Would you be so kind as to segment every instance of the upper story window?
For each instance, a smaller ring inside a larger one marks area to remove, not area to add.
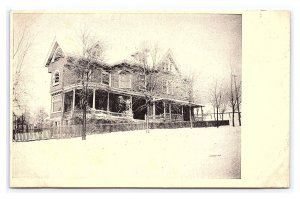
[[[172,81],[168,81],[164,80],[163,83],[162,87],[163,93],[169,94],[173,95],[174,93],[173,83]]]
[[[131,88],[131,74],[120,74],[119,77],[119,88]]]
[[[106,72],[102,72],[101,76],[102,78],[101,79],[101,83],[106,85],[110,85],[110,74]]]
[[[55,86],[59,84],[60,79],[60,75],[59,71],[55,71],[53,75],[53,86]]]
[[[167,93],[173,95],[174,94],[173,83],[172,81],[168,81],[167,84]]]
[[[52,96],[52,111],[53,113],[58,112],[60,112],[62,109],[62,99],[60,94],[58,95],[56,95]]]
[[[163,70],[166,71],[172,72],[172,61],[169,59],[168,59],[164,62],[163,66]]]

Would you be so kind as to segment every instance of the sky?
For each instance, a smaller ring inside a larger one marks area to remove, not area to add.
[[[51,77],[45,66],[45,62],[52,43],[55,37],[65,52],[76,53],[80,47],[79,42],[79,35],[82,30],[86,29],[98,39],[102,41],[106,45],[105,58],[106,63],[113,63],[125,59],[130,59],[130,55],[136,51],[143,42],[153,44],[157,44],[160,49],[161,56],[169,49],[172,51],[180,71],[184,74],[195,78],[195,92],[196,100],[204,105],[209,103],[209,96],[210,90],[216,81],[222,86],[230,80],[230,71],[240,76],[242,63],[242,19],[241,15],[228,14],[180,14],[138,13],[132,14],[128,13],[76,14],[35,13],[37,14],[23,13],[15,13],[13,16],[13,26],[14,38],[18,38],[23,27],[25,26],[29,27],[30,33],[34,39],[29,53],[24,62],[24,74],[26,77],[26,89],[29,94],[27,101],[28,108],[34,111],[42,107],[50,112],[51,100],[49,92]]]

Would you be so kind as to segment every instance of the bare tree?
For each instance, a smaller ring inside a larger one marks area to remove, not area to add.
[[[236,100],[236,94],[233,87],[233,82],[232,80],[233,76],[231,73],[230,89],[227,91],[226,95],[228,102],[229,100],[229,105],[231,109],[232,115],[232,126],[235,126],[235,117],[236,103],[237,105]]]
[[[193,122],[191,113],[192,107],[191,109],[191,104],[192,102],[196,102],[202,104],[202,95],[203,93],[201,89],[202,89],[200,85],[202,85],[201,80],[202,82],[201,73],[202,72],[196,72],[192,70],[191,69],[188,73],[188,74],[190,81],[190,88],[188,91],[189,95],[190,109],[190,126],[192,129],[193,123],[191,122]],[[203,112],[203,108],[202,106],[200,107],[201,113],[201,121],[203,121],[204,114]],[[197,116],[198,114],[199,108],[198,110],[197,108]]]
[[[25,107],[24,100],[27,94],[26,89],[26,85],[25,80],[26,76],[24,73],[27,71],[23,68],[25,67],[25,62],[33,43],[35,36],[30,32],[30,28],[27,24],[23,24],[23,25],[19,27],[14,29],[13,44],[13,50],[12,54],[13,64],[13,83],[12,87],[13,93],[13,101],[14,111],[21,110],[19,111],[24,111]]]
[[[37,112],[35,117],[36,123],[39,129],[40,128],[44,128],[45,123],[45,119],[48,117],[48,113],[46,112],[44,108],[40,108]]]
[[[236,101],[236,105],[238,114],[239,126],[241,126],[241,115],[240,111],[241,101],[241,81],[239,80],[237,84],[236,80],[236,76],[234,74],[233,78],[234,76],[235,93]]]
[[[221,105],[220,106],[221,120],[224,120],[224,113],[226,112],[227,108],[227,101],[225,97],[222,97]]]
[[[217,121],[217,128],[219,125],[219,115],[222,102],[223,96],[222,90],[218,86],[218,84],[216,80],[212,93],[211,91],[211,96],[210,101],[213,107],[214,113],[215,121]]]
[[[132,55],[131,55],[136,62],[141,66],[140,70],[138,71],[141,78],[141,85],[139,85],[143,94],[144,99],[145,97],[146,104],[141,106],[146,106],[147,111],[146,112],[146,132],[149,133],[149,118],[150,106],[154,101],[154,97],[156,93],[156,89],[158,85],[159,77],[158,73],[160,73],[160,70],[158,70],[158,61],[160,58],[158,45],[157,44],[153,46],[149,45],[145,41],[141,46],[137,51],[137,52]]]
[[[80,55],[76,58],[72,57],[68,57],[66,66],[75,73],[78,79],[82,86],[80,94],[81,98],[81,102],[80,104],[82,112],[82,140],[86,140],[86,127],[87,119],[86,114],[87,116],[88,102],[89,94],[88,90],[89,84],[95,71],[105,66],[103,62],[104,58],[104,46],[103,42],[95,40],[95,37],[91,36],[90,32],[86,31],[83,31],[80,38],[81,42],[82,51]]]

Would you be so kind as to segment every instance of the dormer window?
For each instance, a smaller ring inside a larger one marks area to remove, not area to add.
[[[59,71],[55,71],[53,77],[53,86],[55,86],[59,84],[59,81],[60,75]]]

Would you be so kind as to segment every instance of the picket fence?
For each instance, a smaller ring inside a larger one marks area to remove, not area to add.
[[[82,125],[71,125],[67,126],[62,126],[40,129],[30,129],[24,133],[24,131],[20,132],[13,130],[13,141],[22,141],[20,142],[29,141],[43,140],[56,139],[60,139],[78,137],[82,136]],[[127,131],[142,130],[146,129],[146,122],[139,122],[137,123],[125,123],[109,124],[87,125],[87,135],[96,134],[106,133]],[[191,128],[191,123],[187,121],[182,122],[153,122],[149,123],[149,129],[164,129],[185,128]],[[193,128],[205,127],[209,127],[229,125],[229,120],[225,120],[221,121],[196,121],[192,123]]]

